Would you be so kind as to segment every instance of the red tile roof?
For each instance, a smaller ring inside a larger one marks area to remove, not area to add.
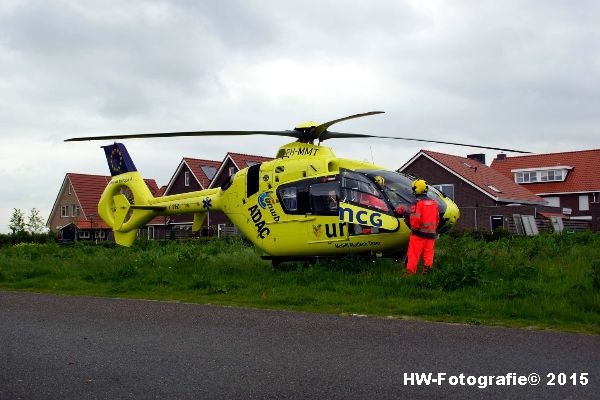
[[[161,190],[158,186],[158,185],[154,179],[144,179],[145,182],[154,197],[158,197],[160,194],[160,190]]]
[[[92,220],[77,220],[72,223],[79,229],[110,229],[110,227],[100,219],[99,218],[95,218]]]
[[[560,193],[600,191],[600,175],[598,172],[600,164],[600,149],[594,150],[579,151],[534,155],[507,157],[503,160],[494,159],[490,167],[514,181],[514,176],[511,170],[516,169],[539,168],[558,166],[569,166],[574,168],[569,171],[564,182],[545,182],[521,184],[534,193]]]
[[[273,157],[268,157],[252,155],[239,153],[234,153],[230,152],[226,155],[232,159],[234,163],[238,168],[239,171],[245,168],[249,167],[248,162],[255,163],[261,163],[273,160]]]
[[[183,159],[190,169],[197,180],[203,188],[208,188],[209,185],[214,175],[209,178],[202,169],[202,167],[211,167],[215,168],[215,174],[221,165],[221,161],[208,160],[192,158],[184,157]]]
[[[545,204],[544,200],[516,183],[497,171],[475,160],[457,156],[425,150],[424,149],[411,160],[415,160],[419,155],[423,154],[457,175],[497,201],[518,203],[521,202]],[[497,188],[500,192],[495,191],[491,187]]]
[[[97,208],[100,197],[111,178],[107,176],[72,173],[68,173],[67,176],[80,203],[84,215],[88,218],[91,216],[98,218],[97,213],[98,213]]]
[[[97,216],[98,210],[97,212],[98,205],[101,195],[111,178],[110,176],[93,175],[74,173],[68,173],[67,176],[80,203],[84,216],[88,219],[92,216]],[[156,197],[159,192],[159,188],[155,180],[151,179],[144,179],[152,194]]]
[[[165,225],[166,220],[170,217],[167,216],[157,216],[147,223],[147,225]]]

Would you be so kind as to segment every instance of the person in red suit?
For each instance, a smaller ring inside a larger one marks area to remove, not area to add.
[[[412,185],[412,190],[416,197],[416,202],[410,206],[410,224],[411,232],[407,256],[406,275],[412,275],[416,274],[419,258],[423,257],[424,264],[423,273],[428,273],[433,264],[434,254],[434,247],[437,227],[439,223],[439,213],[437,201],[427,198],[428,187],[425,181],[421,179],[416,179]]]

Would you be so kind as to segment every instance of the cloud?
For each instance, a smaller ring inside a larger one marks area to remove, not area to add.
[[[597,131],[600,121],[600,30],[596,20],[600,10],[599,2],[531,1],[355,1],[350,3],[339,0],[292,2],[268,1],[85,1],[66,0],[60,1],[2,1],[0,8],[0,166],[3,198],[0,202],[0,230],[6,229],[5,212],[15,206],[50,208],[65,172],[107,173],[98,143],[62,143],[63,138],[99,134],[198,130],[287,129],[307,120],[325,121],[360,112],[384,109],[385,115],[344,122],[335,130],[455,141],[546,152],[600,147]],[[273,155],[286,138],[243,138],[234,139],[163,139],[152,141],[132,141],[127,145],[143,173],[165,185],[182,156],[221,159],[227,151]],[[371,159],[371,151],[378,163],[395,169],[425,145],[392,141],[334,140],[324,143],[346,158]],[[472,150],[435,145],[427,148],[463,155]]]

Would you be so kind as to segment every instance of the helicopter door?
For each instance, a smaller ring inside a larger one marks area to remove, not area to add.
[[[314,222],[308,226],[309,238],[314,239],[309,241],[309,243],[316,243],[340,241],[347,241],[349,236],[348,225],[344,222],[340,222],[338,218],[339,202],[341,190],[339,179],[335,176],[330,176],[310,180],[308,186],[308,202],[310,214],[313,216]]]
[[[309,200],[311,213],[315,215],[332,216],[338,215],[338,206],[340,195],[340,183],[335,178],[331,178],[325,182],[319,182],[310,184],[308,188],[309,192]]]
[[[399,227],[398,219],[394,216],[390,206],[387,203],[381,193],[371,181],[363,175],[349,171],[344,171],[341,173],[342,181],[342,191],[339,206],[339,219],[344,222],[394,231]]]

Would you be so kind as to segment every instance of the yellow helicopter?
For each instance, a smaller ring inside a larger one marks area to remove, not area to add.
[[[296,141],[280,147],[274,160],[250,166],[230,177],[221,187],[154,198],[122,143],[103,146],[112,177],[99,201],[98,212],[105,223],[113,229],[116,243],[130,247],[135,241],[138,229],[157,216],[194,213],[192,231],[199,231],[209,211],[222,211],[248,239],[268,255],[262,258],[272,260],[274,269],[283,261],[301,260],[357,254],[365,256],[401,258],[406,252],[410,231],[406,217],[411,203],[415,201],[411,186],[415,178],[369,163],[336,157],[331,148],[320,145],[322,141],[335,138],[386,138],[448,144],[515,152],[523,151],[429,140],[334,132],[327,129],[334,124],[356,118],[383,113],[378,110],[333,120],[322,124],[307,122],[287,131],[201,131],[102,136],[72,138],[64,141],[77,141],[188,136],[239,135],[274,135],[295,137]],[[431,187],[427,195],[438,203],[440,212],[439,234],[445,232],[455,225],[460,215],[457,205],[442,193]],[[131,203],[125,194],[130,193]]]

